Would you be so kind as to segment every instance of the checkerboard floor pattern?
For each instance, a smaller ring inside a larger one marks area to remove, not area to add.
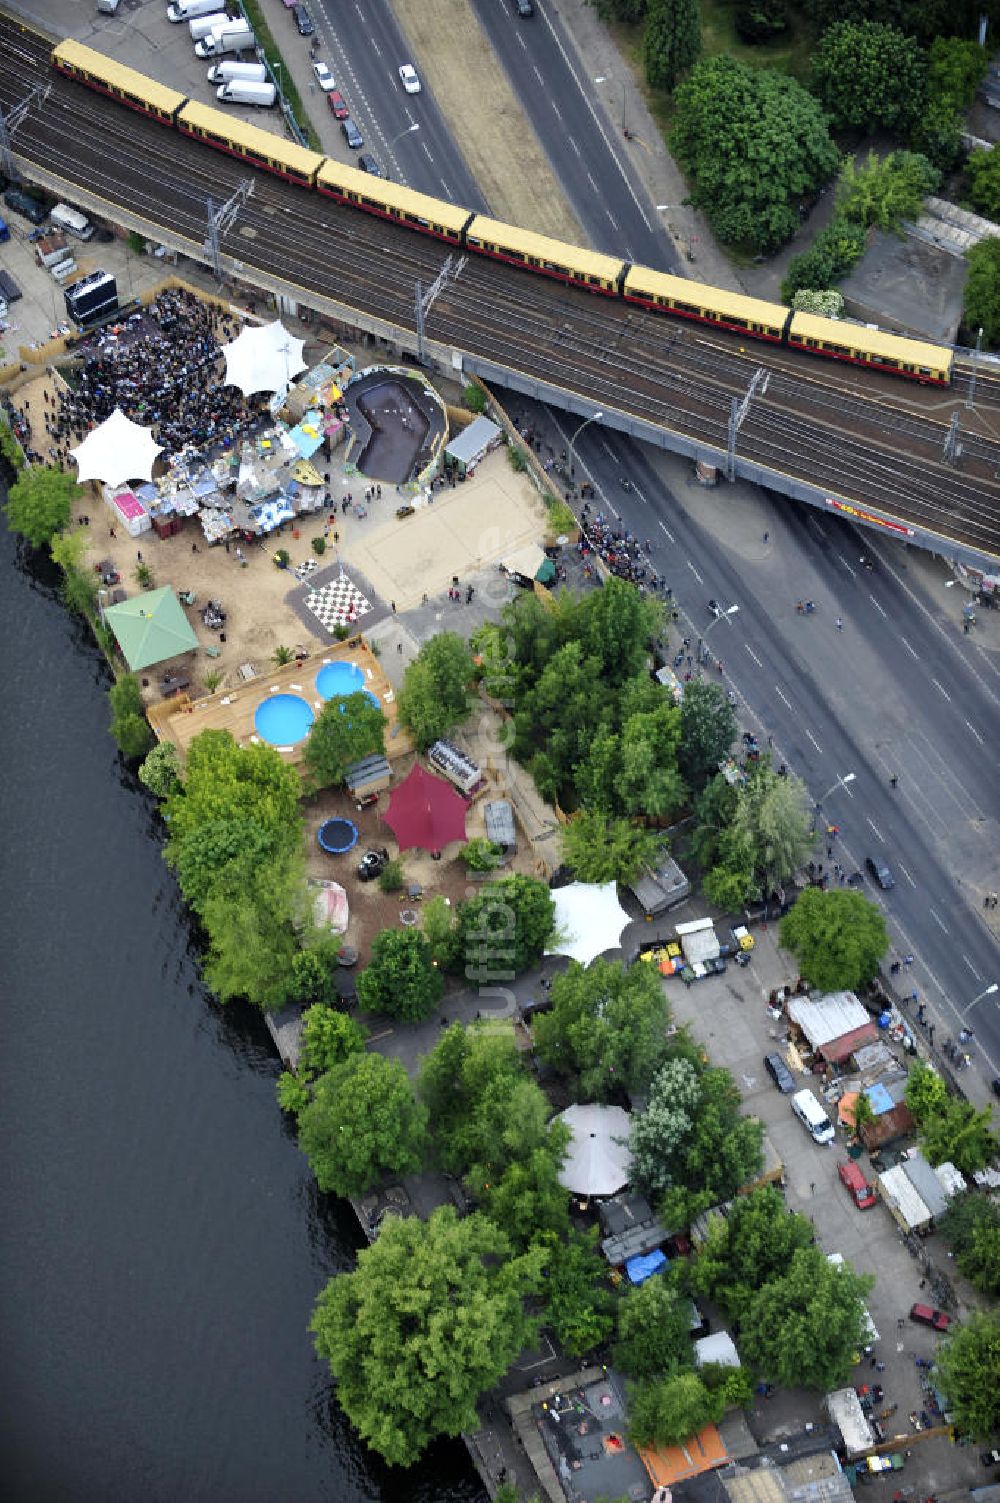
[[[330,633],[338,626],[348,626],[356,624],[362,617],[373,610],[373,605],[354,584],[346,574],[308,593],[305,599],[305,605]]]
[[[307,577],[319,567],[317,559],[308,559],[294,568],[293,572],[298,579],[304,582]]]

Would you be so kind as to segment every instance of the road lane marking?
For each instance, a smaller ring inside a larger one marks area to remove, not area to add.
[[[744,643],[745,649],[760,669],[764,666],[748,643]]]
[[[664,523],[660,519],[659,525],[671,543],[676,541]]]
[[[967,727],[980,745],[984,745],[984,739],[972,725],[971,723],[966,720],[965,723]]]
[[[866,816],[867,822],[878,839],[884,843],[884,838],[870,817]]]
[[[944,933],[950,932],[944,922],[933,907],[929,907],[928,911]]]
[[[550,102],[554,112],[559,120],[562,121],[562,116],[557,104],[552,99]]]
[[[951,697],[936,678],[932,677],[931,681],[946,699],[950,704],[951,700]]]
[[[901,863],[897,861],[897,866],[911,886],[911,887],[916,888],[916,883],[906,868]]]
[[[703,584],[703,579],[694,565],[690,560],[687,560],[688,567],[692,572],[699,583],[699,584]]]
[[[807,728],[806,733],[808,738],[812,743],[817,751],[822,754],[823,749],[809,730]]]
[[[977,970],[967,956],[963,954],[962,957],[963,961],[972,973],[976,981],[978,982],[982,980],[981,974]]]
[[[919,661],[919,654],[914,650],[905,637],[901,636],[899,640],[906,649],[915,660]]]
[[[886,611],[881,606],[874,596],[870,595],[869,597],[872,603],[883,619],[888,619]]]
[[[779,686],[775,686],[775,691],[787,708],[791,711],[793,707],[782,691]]]

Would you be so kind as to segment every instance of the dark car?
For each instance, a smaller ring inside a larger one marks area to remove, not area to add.
[[[796,1085],[792,1074],[780,1053],[772,1052],[764,1056],[763,1064],[766,1070],[781,1093],[790,1094],[795,1091]]]
[[[299,34],[304,37],[314,35],[315,27],[312,18],[304,5],[298,4],[293,11],[294,20]]]
[[[949,1329],[952,1317],[926,1304],[916,1303],[910,1309],[909,1316],[914,1322],[928,1326],[940,1332],[945,1332]]]
[[[3,195],[4,201],[8,208],[30,220],[33,224],[38,225],[47,218],[48,211],[46,207],[35,198],[17,188],[11,187]]]
[[[358,879],[362,882],[368,882],[377,878],[385,868],[389,860],[388,851],[384,848],[367,850],[358,865],[356,872]]]
[[[872,879],[884,890],[892,889],[895,884],[891,870],[884,860],[867,856],[865,866]]]
[[[1000,1099],[1000,1077],[994,1077],[991,1083],[993,1093]]]
[[[373,154],[361,154],[358,159],[358,165],[360,169],[376,177],[383,178],[387,176],[378,159]]]
[[[534,15],[534,9],[533,0],[514,0],[514,7],[518,16],[524,18],[530,17]]]
[[[335,89],[326,94],[328,107],[337,120],[346,120],[349,116],[349,108],[345,98],[339,90]]]
[[[349,147],[354,150],[359,150],[364,146],[363,138],[357,126],[349,116],[341,121],[341,129]]]

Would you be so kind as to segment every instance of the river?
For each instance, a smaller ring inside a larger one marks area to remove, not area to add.
[[[484,1494],[460,1443],[439,1444],[410,1471],[386,1468],[358,1442],[333,1398],[328,1372],[314,1357],[307,1326],[315,1295],[332,1273],[351,1265],[361,1237],[350,1209],[318,1193],[273,1095],[279,1066],[262,1022],[250,1010],[220,1009],[200,982],[189,926],[161,852],[160,830],[152,801],[121,765],[108,731],[107,670],[85,628],[62,609],[52,567],[19,551],[0,517],[0,629],[4,660],[0,724],[0,879],[4,936],[0,969],[0,1138],[4,1168],[0,1231],[0,1490],[6,1503],[293,1503],[379,1501],[401,1503],[481,1503]]]

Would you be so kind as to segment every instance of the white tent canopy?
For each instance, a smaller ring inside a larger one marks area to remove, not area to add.
[[[632,921],[618,901],[616,883],[610,882],[603,885],[576,883],[552,890],[558,938],[545,953],[567,955],[585,965],[607,950],[618,948],[622,931]]]
[[[283,391],[289,386],[293,378],[307,366],[302,354],[304,341],[293,336],[285,329],[279,319],[265,326],[246,326],[234,341],[222,348],[226,363],[226,373],[223,384],[236,386],[248,397],[255,393]]]
[[[631,1155],[628,1145],[630,1121],[629,1114],[619,1106],[585,1105],[575,1104],[557,1117],[571,1129],[572,1137],[564,1163],[558,1174],[559,1183],[573,1193],[589,1196],[611,1195],[628,1183],[631,1173]]]
[[[153,465],[163,446],[156,443],[149,428],[135,423],[117,407],[113,414],[84,439],[82,443],[70,451],[78,466],[78,482],[97,480],[112,486],[130,481],[151,479]]]

